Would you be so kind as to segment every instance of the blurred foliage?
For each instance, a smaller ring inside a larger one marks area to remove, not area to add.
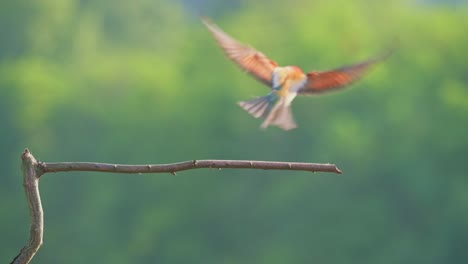
[[[20,179],[19,156],[24,147],[29,147],[37,158],[46,161],[93,161],[123,163],[161,163],[210,158],[329,162],[338,164],[344,175],[238,170],[199,170],[180,173],[176,177],[165,175],[144,175],[140,176],[73,173],[46,175],[40,182],[45,215],[45,242],[33,263],[426,263],[460,263],[468,257],[468,181],[465,165],[468,155],[468,19],[468,6],[459,0],[436,5],[425,1],[315,0],[265,1],[165,1],[159,0],[117,1],[51,0],[34,2],[19,0],[0,2],[0,162],[3,177],[0,186],[0,262],[5,263],[13,258],[26,241],[29,218]],[[305,69],[326,69],[361,60],[377,53],[397,39],[400,48],[393,57],[352,88],[329,96],[298,98],[292,108],[300,128],[287,133],[275,128],[259,130],[260,123],[236,106],[235,102],[264,94],[268,91],[226,60],[198,18],[199,13],[208,15],[233,36],[256,47],[283,65],[296,64]]]

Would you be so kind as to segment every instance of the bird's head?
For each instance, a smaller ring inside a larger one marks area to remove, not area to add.
[[[300,74],[304,74],[303,73],[302,69],[296,66],[288,66],[288,70],[292,73]]]
[[[305,75],[303,71],[299,67],[295,66],[288,66],[284,68],[286,68],[288,73],[288,77],[292,79],[302,79]]]

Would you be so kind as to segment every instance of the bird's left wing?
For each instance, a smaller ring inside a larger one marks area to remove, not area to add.
[[[340,88],[350,84],[359,79],[373,66],[377,63],[385,59],[393,53],[393,49],[392,49],[379,56],[360,63],[335,69],[333,70],[320,72],[316,71],[312,71],[307,74],[307,83],[296,92],[303,95],[319,93],[326,92]]]
[[[277,67],[277,63],[269,59],[262,53],[246,45],[240,43],[222,30],[215,24],[206,18],[202,17],[202,21],[212,34],[225,53],[227,57],[236,63],[244,70],[263,83],[271,87],[273,70]]]

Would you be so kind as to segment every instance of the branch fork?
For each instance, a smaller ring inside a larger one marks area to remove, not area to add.
[[[30,216],[30,229],[28,241],[17,256],[13,259],[12,264],[24,264],[29,263],[41,246],[43,242],[43,232],[44,226],[42,205],[39,190],[39,183],[40,177],[46,173],[57,172],[86,171],[133,174],[154,173],[170,173],[176,176],[176,172],[187,170],[205,168],[216,168],[220,170],[226,168],[243,169],[286,170],[291,170],[315,172],[329,172],[341,174],[341,171],[333,164],[302,163],[296,162],[249,161],[247,160],[193,160],[176,163],[166,164],[130,165],[102,163],[88,162],[66,162],[50,163],[37,161],[28,149],[25,149],[21,156],[22,161],[23,183],[29,208]]]

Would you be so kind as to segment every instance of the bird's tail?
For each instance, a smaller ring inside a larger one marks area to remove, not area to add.
[[[279,127],[285,130],[296,128],[296,124],[292,116],[290,105],[286,105],[284,98],[280,97],[274,93],[271,93],[267,95],[247,101],[243,101],[239,102],[239,105],[253,116],[256,118],[262,118],[265,120],[260,127],[265,128],[270,125],[274,125]]]
[[[242,101],[238,103],[241,107],[254,117],[257,118],[265,118],[268,114],[272,108],[275,102],[277,101],[278,97],[275,93],[271,93],[265,96],[252,99],[248,101]]]

